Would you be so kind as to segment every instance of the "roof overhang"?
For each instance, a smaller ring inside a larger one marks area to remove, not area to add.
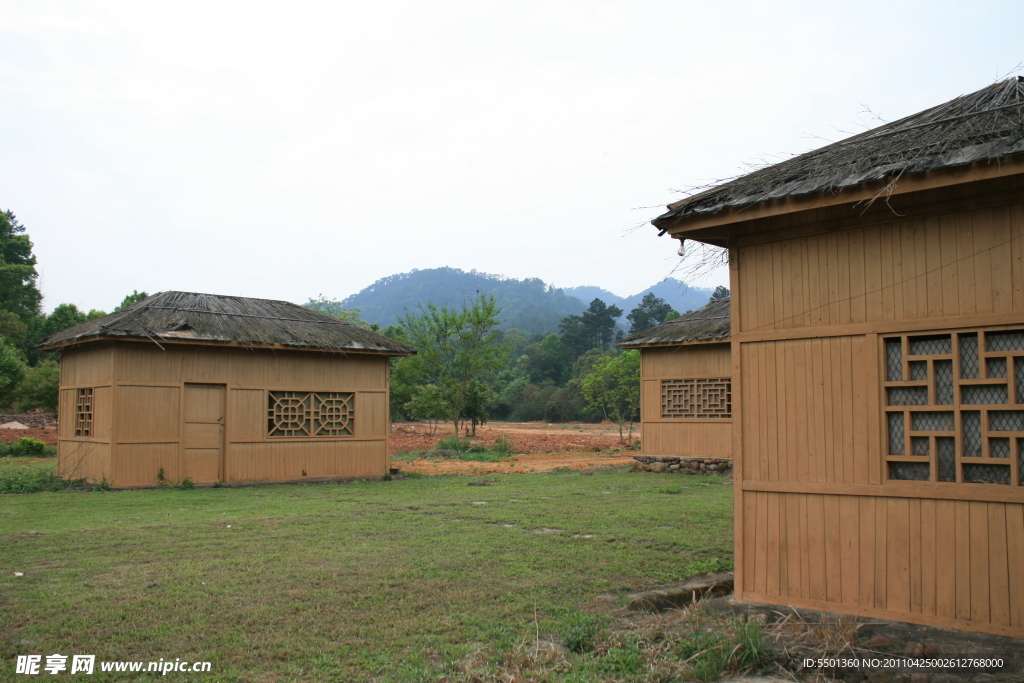
[[[96,343],[119,343],[124,342],[150,344],[162,348],[166,345],[251,350],[293,351],[298,352],[315,352],[323,354],[354,355],[352,354],[395,357],[415,355],[415,351],[410,353],[397,351],[360,348],[347,348],[335,349],[305,346],[296,346],[281,344],[249,344],[240,342],[202,339],[191,339],[161,335],[152,337],[140,337],[125,335],[117,336],[107,334],[78,338],[66,343],[39,345],[40,350],[54,352]]]
[[[709,214],[696,214],[675,218],[658,217],[651,222],[656,226],[676,239],[688,239],[724,247],[738,234],[734,228],[737,224],[786,214],[847,204],[865,209],[876,200],[883,200],[890,196],[1010,176],[1024,173],[1024,154],[996,160],[980,161],[956,167],[929,171],[900,178],[869,183],[833,192],[824,192],[767,201],[723,210]],[[670,209],[683,205],[688,199],[669,205]]]

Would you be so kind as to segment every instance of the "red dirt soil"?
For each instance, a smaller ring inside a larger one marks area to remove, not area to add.
[[[561,468],[584,469],[628,464],[633,462],[632,452],[625,450],[620,442],[616,424],[607,422],[600,424],[493,423],[478,428],[474,443],[491,444],[504,434],[510,439],[520,454],[496,463],[455,460],[428,461],[421,458],[413,461],[393,461],[392,466],[408,472],[428,474],[471,474],[540,472]],[[441,425],[435,435],[431,435],[429,426],[424,423],[395,423],[391,437],[392,455],[433,449],[441,437],[453,435],[454,431],[452,425]],[[641,438],[639,432],[634,430],[633,439]],[[609,455],[608,450],[618,451]]]
[[[431,462],[421,459],[397,462],[392,465],[405,471],[429,474],[462,474],[547,471],[562,467],[581,469],[629,464],[633,461],[631,452],[625,450],[619,439],[617,426],[613,423],[589,424],[503,423],[499,422],[478,427],[476,437],[471,438],[475,443],[492,444],[503,434],[510,438],[519,454],[497,463],[454,460]],[[427,423],[395,423],[391,437],[391,455],[434,449],[440,438],[454,434],[452,425],[441,425],[433,436]],[[10,442],[22,437],[36,438],[52,446],[57,446],[57,430],[53,425],[41,428],[0,430],[0,440]],[[640,432],[635,430],[632,439],[640,439]]]
[[[0,430],[0,441],[11,442],[17,441],[21,437],[31,437],[45,442],[50,446],[57,446],[57,433],[55,427],[49,426],[39,429],[35,428],[27,429],[4,429]]]

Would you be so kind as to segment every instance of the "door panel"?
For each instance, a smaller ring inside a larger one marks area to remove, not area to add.
[[[191,478],[194,483],[213,483],[222,480],[223,465],[224,433],[226,386],[222,385],[196,385],[186,384],[184,399],[184,455],[182,465],[182,478]]]

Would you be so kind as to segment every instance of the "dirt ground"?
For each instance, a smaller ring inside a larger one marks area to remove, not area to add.
[[[21,437],[31,437],[45,442],[51,446],[57,446],[57,436],[56,427],[49,426],[38,429],[37,428],[23,429],[4,429],[0,430],[0,441],[11,442],[16,441]]]
[[[493,443],[503,434],[512,441],[518,454],[497,463],[455,460],[425,459],[394,461],[392,466],[407,472],[427,474],[473,474],[541,472],[561,468],[582,469],[631,464],[633,453],[624,449],[619,439],[617,426],[613,423],[589,424],[510,423],[498,422],[478,427],[475,442],[487,444]],[[395,423],[391,437],[392,456],[400,456],[404,453],[428,450],[436,446],[438,439],[454,434],[452,425],[441,425],[435,435],[431,435],[429,426],[424,423]],[[633,440],[640,438],[639,431],[634,431]]]
[[[509,423],[499,422],[478,427],[474,441],[486,444],[494,443],[503,433],[512,440],[519,454],[498,463],[451,460],[431,462],[422,459],[396,462],[392,465],[406,471],[430,474],[462,474],[547,471],[562,467],[577,469],[628,464],[632,462],[632,452],[626,451],[619,440],[617,424],[608,422],[597,424],[575,423],[568,424],[530,423]],[[392,456],[412,452],[429,450],[435,447],[439,439],[453,434],[452,424],[441,425],[433,436],[427,423],[395,423],[391,437]],[[22,437],[32,437],[43,441],[52,446],[57,446],[56,426],[48,426],[41,428],[0,430],[0,440],[10,442]],[[641,438],[638,430],[633,432],[633,440]]]

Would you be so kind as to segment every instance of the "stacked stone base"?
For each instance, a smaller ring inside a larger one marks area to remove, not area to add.
[[[636,470],[659,473],[664,472],[676,472],[684,474],[728,474],[732,472],[732,459],[694,456],[654,456],[640,455],[634,457]]]

